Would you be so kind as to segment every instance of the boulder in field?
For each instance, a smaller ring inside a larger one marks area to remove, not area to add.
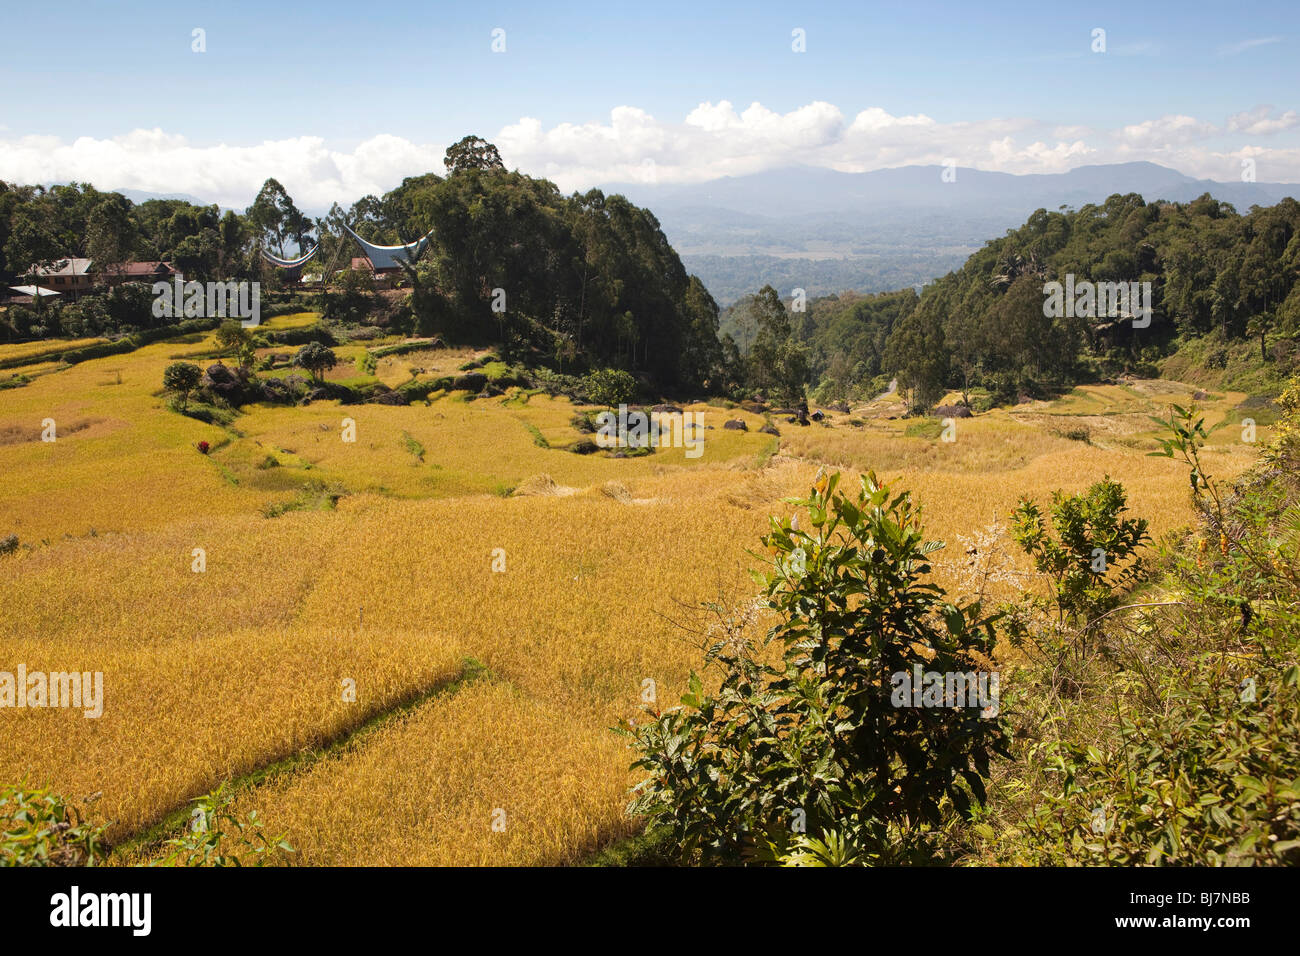
[[[261,382],[260,387],[263,400],[274,403],[282,403],[289,404],[293,402],[294,396],[293,391],[283,380],[275,378],[269,378]]]
[[[737,419],[725,422],[724,429],[731,430],[735,430],[748,431],[748,425],[742,420]]]
[[[470,372],[465,374],[456,376],[451,383],[452,390],[463,390],[477,393],[482,390],[485,385],[488,381],[486,375],[480,372]]]
[[[764,425],[757,430],[762,433],[779,436],[780,434],[779,430],[774,426],[769,423]]]
[[[239,406],[251,397],[247,395],[249,379],[248,374],[244,369],[231,369],[219,361],[206,369],[200,382],[200,391],[213,398],[218,398],[233,406]]]

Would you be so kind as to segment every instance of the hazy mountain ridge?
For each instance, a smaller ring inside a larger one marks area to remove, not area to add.
[[[771,281],[786,296],[797,285],[813,296],[850,289],[871,292],[923,284],[956,267],[987,240],[1021,224],[1033,210],[1100,203],[1113,193],[1138,193],[1146,200],[1189,201],[1207,192],[1243,211],[1300,194],[1297,184],[1199,180],[1153,162],[1082,166],[1064,173],[1019,175],[958,167],[954,182],[943,182],[941,166],[908,166],[854,174],[813,167],[795,167],[689,185],[611,184],[606,192],[620,192],[653,211],[688,268],[697,273],[723,306]]]

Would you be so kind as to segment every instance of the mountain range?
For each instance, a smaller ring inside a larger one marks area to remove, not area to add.
[[[616,183],[604,187],[653,210],[689,271],[698,274],[723,306],[769,282],[786,296],[797,286],[816,296],[851,289],[869,292],[923,284],[957,267],[985,242],[1021,224],[1035,209],[1100,203],[1113,193],[1138,193],[1148,200],[1190,201],[1207,192],[1243,211],[1254,205],[1272,205],[1285,196],[1300,196],[1297,184],[1200,180],[1151,162],[1082,166],[1064,173],[1019,175],[957,167],[945,182],[942,166],[909,166],[856,173],[809,167],[793,167],[687,185]]]

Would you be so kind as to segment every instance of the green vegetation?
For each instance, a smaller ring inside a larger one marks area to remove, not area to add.
[[[338,500],[348,493],[344,487],[336,483],[327,483],[321,480],[313,480],[304,483],[293,498],[265,506],[262,511],[263,517],[276,518],[293,511],[313,511],[332,510],[336,507]]]
[[[331,349],[317,342],[310,342],[299,349],[294,358],[294,364],[309,371],[314,381],[320,382],[324,372],[335,367],[337,363],[337,357]]]
[[[277,854],[295,852],[284,836],[268,837],[263,833],[263,826],[256,810],[251,810],[242,818],[232,809],[233,797],[226,793],[224,783],[213,791],[193,801],[195,805],[189,824],[180,836],[166,840],[163,845],[169,851],[161,859],[151,862],[151,866],[263,866],[273,862]]]
[[[194,280],[258,280],[264,286],[264,318],[310,305],[333,323],[465,342],[501,341],[503,358],[580,374],[596,368],[619,368],[643,377],[666,389],[705,389],[719,382],[722,352],[717,336],[717,305],[698,279],[688,275],[652,214],[620,197],[595,190],[566,197],[550,182],[503,169],[491,144],[470,137],[448,150],[445,175],[413,176],[382,197],[365,196],[346,211],[337,205],[316,221],[302,213],[279,182],[269,178],[244,214],[172,200],[152,200],[138,204],[83,184],[47,188],[0,183],[0,284],[13,284],[30,266],[72,256],[92,257],[94,272],[110,277],[124,262],[162,260]],[[0,325],[0,342],[50,337],[118,335],[156,328],[164,321],[152,315],[150,285],[128,282],[70,303],[38,303],[9,309]],[[409,241],[433,230],[433,242],[423,257],[403,270],[400,298],[388,299],[376,291],[370,274],[345,268],[357,252],[344,223],[379,244]],[[329,275],[328,288],[310,302],[274,302],[282,278],[276,269],[263,269],[259,247],[281,254],[318,244],[318,261]]]
[[[1020,228],[987,243],[960,267],[917,292],[910,289],[874,295],[849,293],[812,300],[804,312],[790,312],[793,345],[807,349],[808,383],[820,401],[873,398],[895,376],[914,410],[927,408],[948,390],[958,390],[969,405],[973,388],[984,386],[996,404],[1015,403],[1021,394],[1039,397],[1072,384],[1132,374],[1151,377],[1164,356],[1163,373],[1178,380],[1275,395],[1300,365],[1300,282],[1300,203],[1290,199],[1242,214],[1206,195],[1190,203],[1152,202],[1133,194],[1111,196],[1105,203],[1062,212],[1036,211]],[[1140,329],[1124,317],[1045,318],[1044,285],[1068,275],[1078,282],[1151,283],[1151,326]],[[723,314],[720,324],[737,363],[757,346],[764,294],[740,300]],[[736,383],[752,390],[764,379],[752,373]]]
[[[1300,861],[1300,486],[1300,388],[1297,383],[1282,398],[1287,417],[1257,467],[1229,493],[1205,472],[1200,456],[1209,434],[1194,409],[1173,409],[1161,453],[1187,463],[1203,525],[1160,548],[1161,576],[1147,584],[1142,599],[1095,618],[1089,625],[1064,631],[1068,655],[1034,656],[1020,683],[1024,701],[1015,719],[1021,727],[1044,726],[1048,732],[1026,744],[1002,780],[1000,805],[981,830],[979,854],[1019,863],[1141,865],[1294,865]]]
[[[1072,495],[1056,492],[1052,499],[1050,525],[1037,504],[1024,499],[1012,514],[1012,538],[1033,560],[1035,569],[1047,578],[1058,620],[1084,623],[1114,607],[1120,594],[1142,577],[1141,560],[1133,560],[1137,550],[1149,541],[1146,519],[1124,517],[1127,497],[1122,486],[1106,477],[1081,494]]]
[[[202,376],[200,368],[196,364],[185,362],[174,362],[165,369],[163,379],[163,387],[176,393],[183,409],[187,404],[190,394],[199,386]]]
[[[602,369],[591,372],[584,381],[585,390],[593,403],[611,408],[631,401],[635,393],[636,383],[632,376],[624,371],[616,369]]]
[[[1206,471],[1203,452],[1213,431],[1195,408],[1171,407],[1156,454],[1185,463],[1200,525],[1162,543],[1152,561],[1137,556],[1150,546],[1145,520],[1128,516],[1124,488],[1107,478],[1078,495],[1054,494],[1049,517],[1027,499],[1012,514],[1011,540],[1032,557],[1043,590],[1026,586],[993,533],[969,548],[972,604],[952,604],[935,584],[921,583],[936,543],[925,543],[906,493],[896,496],[866,476],[855,499],[836,493],[838,475],[819,480],[810,497],[792,503],[808,516],[808,532],[786,517],[763,540],[775,565],[766,578],[765,607],[778,618],[761,647],[746,637],[754,609],[734,615],[719,607],[719,624],[705,636],[705,663],[716,672],[709,690],[694,673],[681,704],[628,731],[643,778],[631,807],[648,821],[647,835],[605,859],[829,866],[908,862],[1062,865],[1296,865],[1300,859],[1300,384],[1298,379],[1281,395],[1282,419],[1256,467],[1228,490]],[[917,667],[947,673],[1001,666],[1016,662],[1002,689],[1001,715],[966,706],[891,707],[885,677]],[[986,614],[978,597],[997,580],[1016,580],[1023,597]]]
[[[717,690],[708,694],[695,674],[681,704],[629,732],[640,755],[633,766],[648,772],[631,807],[655,828],[667,828],[687,860],[728,863],[794,859],[819,852],[831,861],[869,863],[924,862],[942,853],[934,832],[952,817],[967,817],[985,802],[990,760],[1007,749],[1001,721],[962,694],[962,707],[899,705],[896,678],[919,668],[944,674],[976,672],[994,649],[996,616],[985,615],[978,602],[957,606],[925,578],[931,569],[926,556],[943,545],[924,540],[912,500],[865,476],[856,495],[839,493],[839,474],[819,479],[810,496],[793,504],[807,514],[808,531],[788,519],[774,520],[763,541],[775,563],[765,582],[766,606],[780,617],[763,642],[782,652],[778,667],[724,620],[723,634],[709,640],[704,661],[721,672]]]
[[[0,866],[78,866],[95,865],[101,855],[103,833],[107,826],[87,824],[82,812],[48,789],[28,789],[20,785],[0,788]]]

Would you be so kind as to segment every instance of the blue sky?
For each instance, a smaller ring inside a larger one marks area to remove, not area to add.
[[[319,155],[304,147],[294,177],[331,163],[320,175],[357,188],[396,172],[354,151],[379,136],[411,144],[403,161],[435,168],[444,146],[470,131],[491,139],[530,118],[531,134],[501,136],[507,163],[574,183],[627,176],[637,156],[654,161],[659,178],[687,180],[799,160],[781,149],[778,116],[807,139],[803,161],[851,169],[934,159],[947,150],[958,163],[1017,172],[1136,157],[1205,167],[1186,171],[1229,178],[1240,149],[1260,149],[1261,179],[1300,180],[1300,126],[1285,116],[1297,108],[1298,16],[1294,3],[664,3],[468,4],[399,2],[353,3],[101,3],[23,4],[4,13],[7,51],[0,64],[0,178],[29,173],[42,156],[55,171],[130,175],[129,161],[101,145],[140,130],[160,130],[163,138],[129,147],[146,180],[170,167],[151,160],[186,149],[194,162],[221,163],[220,147],[255,150],[240,157],[295,165],[262,144],[319,140]],[[827,114],[787,118],[817,102],[838,110],[845,132],[865,109],[927,120],[927,140],[891,138],[873,121],[869,141],[838,145]],[[687,119],[700,105],[727,102],[741,120],[717,124],[712,137],[699,137]],[[623,148],[592,163],[583,158],[622,136]],[[589,124],[585,146],[555,130]],[[629,128],[610,119],[619,107],[640,111]],[[1092,29],[1106,29],[1106,53],[1091,52]],[[191,52],[192,29],[205,30],[207,52]],[[792,52],[792,29],[806,30],[807,52]],[[491,52],[493,28],[505,29],[506,53]],[[767,132],[742,148],[735,145],[757,127]],[[1158,125],[1121,136],[1116,131],[1146,123]],[[373,169],[369,181],[348,163]],[[656,148],[656,135],[676,140]],[[754,102],[765,112],[744,116]]]

